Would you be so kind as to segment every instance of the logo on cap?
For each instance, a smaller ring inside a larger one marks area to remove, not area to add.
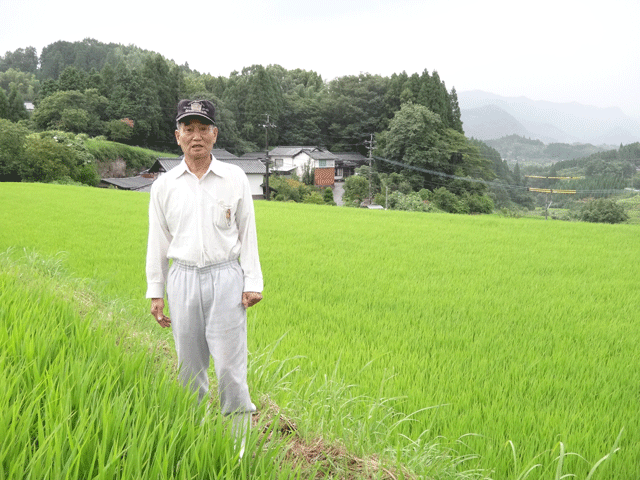
[[[202,104],[198,102],[192,102],[189,106],[187,111],[196,112],[202,112]]]

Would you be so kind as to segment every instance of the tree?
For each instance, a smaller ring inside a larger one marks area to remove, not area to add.
[[[369,186],[368,180],[364,177],[360,175],[351,175],[345,181],[343,199],[345,204],[356,203],[359,205],[365,198],[368,198]]]
[[[403,105],[393,118],[386,133],[384,155],[389,159],[409,165],[440,172],[450,168],[450,157],[447,146],[443,138],[445,132],[445,128],[439,116],[423,106],[409,103]],[[412,184],[412,188],[416,190],[425,186],[433,188],[441,183],[441,179],[428,172],[419,173],[411,169],[404,169],[403,174]]]
[[[73,90],[83,92],[87,87],[88,76],[87,73],[72,66],[67,66],[60,75],[57,81],[58,83],[58,90],[63,91],[68,91]]]
[[[452,115],[452,121],[451,128],[461,133],[464,133],[463,128],[463,124],[461,120],[461,108],[460,110],[457,94],[455,87],[451,89],[450,100],[450,107]]]
[[[64,128],[63,115],[66,110],[86,110],[86,98],[84,94],[78,91],[58,91],[42,100],[33,113],[33,120],[38,128],[44,129],[59,128]],[[72,115],[67,115],[67,121],[71,120]]]
[[[31,46],[24,49],[20,48],[12,52],[6,52],[5,56],[0,57],[0,72],[5,72],[10,69],[18,70],[22,72],[34,74],[37,72],[38,64],[38,59],[37,50]]]
[[[124,143],[128,143],[133,135],[133,127],[121,120],[110,120],[105,126],[108,139],[115,142]]]
[[[601,198],[587,202],[582,208],[580,214],[580,219],[584,221],[598,223],[606,223],[615,224],[625,222],[629,218],[624,210],[623,206],[617,204],[614,200],[610,199]]]
[[[33,102],[39,89],[39,82],[34,74],[24,72],[10,68],[5,72],[0,74],[0,88],[3,88],[7,92],[15,85],[24,100]]]
[[[27,119],[29,116],[24,104],[23,98],[20,94],[16,85],[12,85],[10,92],[8,96],[9,115],[9,119],[15,122],[23,119]]]
[[[86,132],[89,122],[89,116],[86,110],[75,108],[68,108],[61,113],[60,120],[60,125],[62,129],[69,132],[78,133]]]
[[[326,139],[326,146],[330,149],[338,151],[353,151],[355,146],[360,146],[360,154],[367,152],[363,142],[370,138],[370,134],[384,130],[388,124],[387,110],[384,101],[389,83],[389,79],[378,75],[361,74],[357,76],[346,76],[332,80],[327,87],[327,94],[322,105],[322,114],[327,124]]]
[[[232,72],[226,85],[222,99],[226,107],[234,114],[241,137],[246,141],[256,145],[261,149],[265,148],[266,139],[263,125],[267,119],[266,114],[268,114],[270,122],[278,125],[284,104],[283,93],[272,70],[259,65],[244,68],[240,73]],[[278,145],[279,129],[271,129],[269,133],[269,144]]]
[[[9,102],[4,90],[0,87],[0,119],[8,119],[10,118],[9,107]]]
[[[24,126],[14,123],[6,119],[0,119],[0,181],[20,181],[22,178],[20,174],[20,168],[25,156],[25,144],[26,138],[29,132]]]

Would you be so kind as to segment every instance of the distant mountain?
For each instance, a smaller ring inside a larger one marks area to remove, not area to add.
[[[536,164],[552,164],[564,160],[568,160],[587,157],[593,154],[605,151],[610,149],[610,147],[600,147],[589,144],[584,144],[576,143],[572,144],[562,143],[552,143],[547,145],[540,140],[527,138],[513,134],[499,139],[483,140],[486,144],[495,149],[500,153],[501,157],[511,163],[519,162],[521,165]]]
[[[465,134],[484,140],[495,139],[514,134],[541,140],[546,143],[588,143],[596,145],[604,144],[617,146],[640,141],[640,122],[626,115],[618,108],[601,108],[573,103],[558,103],[531,100],[525,97],[503,97],[489,92],[477,91],[457,92]],[[500,118],[505,118],[505,113],[509,115],[520,125],[517,130],[513,122],[497,124],[491,127],[486,125]],[[485,119],[477,109],[488,106],[496,107],[504,112],[499,114],[495,109],[485,111]],[[519,128],[524,126],[524,132]]]
[[[493,105],[486,105],[475,108],[467,109],[461,111],[461,117],[465,134],[481,140],[496,139],[504,136],[513,134],[521,136],[525,136],[529,135],[528,130],[515,118],[500,107]]]

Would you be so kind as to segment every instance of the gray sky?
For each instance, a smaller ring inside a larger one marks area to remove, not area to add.
[[[534,100],[574,102],[601,107],[619,107],[627,114],[640,118],[640,0],[540,0],[533,2],[506,0],[367,0],[294,0],[158,1],[114,0],[98,3],[75,0],[4,0],[0,22],[0,54],[31,45],[38,50],[58,40],[77,41],[90,37],[105,43],[131,44],[157,52],[168,58],[204,73],[227,76],[233,71],[254,64],[278,64],[288,69],[300,68],[319,72],[326,81],[338,76],[363,73],[389,75],[404,71],[411,73],[437,70],[449,89],[455,87],[458,92],[478,89],[505,96],[524,96]]]

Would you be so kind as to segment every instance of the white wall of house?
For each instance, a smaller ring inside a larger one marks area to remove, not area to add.
[[[313,161],[309,155],[305,152],[301,152],[294,157],[288,156],[276,156],[272,157],[274,164],[276,168],[283,167],[296,167],[296,174],[301,178],[304,172],[304,168],[311,160],[311,167],[314,168]]]
[[[332,160],[329,159],[325,160],[317,160],[313,161],[315,162],[313,168],[335,168],[335,160]]]
[[[264,195],[263,187],[261,186],[264,182],[264,176],[261,174],[247,174],[248,179],[251,187],[251,192],[253,196]]]

